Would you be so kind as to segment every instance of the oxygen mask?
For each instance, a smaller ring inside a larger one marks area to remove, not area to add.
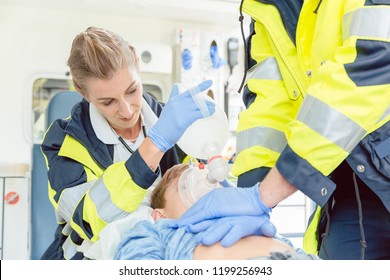
[[[189,167],[183,172],[179,178],[178,185],[179,194],[182,201],[189,209],[197,201],[203,196],[210,191],[214,189],[223,187],[218,183],[224,180],[227,176],[229,172],[229,167],[226,159],[221,156],[216,156],[209,159],[207,166],[202,162],[198,163],[194,160],[190,160]]]

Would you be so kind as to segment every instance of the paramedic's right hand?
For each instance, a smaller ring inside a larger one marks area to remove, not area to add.
[[[173,224],[170,225],[173,227],[179,227],[191,225],[194,226],[202,221],[209,220],[232,216],[258,216],[267,215],[271,212],[271,208],[269,208],[262,202],[259,191],[259,184],[257,184],[252,187],[246,188],[229,187],[225,188],[218,188],[209,192],[200,199],[188,210]]]
[[[191,94],[199,94],[209,88],[212,84],[212,80],[206,80],[194,88],[181,93],[179,91],[179,86],[175,84],[170,95],[169,99],[163,109],[156,124],[152,128],[149,132],[149,137],[153,142],[161,151],[165,152],[176,144],[176,143],[182,136],[188,127],[197,120],[204,117],[198,106],[192,98]],[[215,112],[215,104],[210,101],[206,101],[207,107],[210,115]]]
[[[195,233],[199,233],[197,240],[199,244],[210,246],[220,241],[223,247],[229,247],[242,238],[248,236],[253,236],[251,235],[274,237],[276,233],[276,228],[270,221],[270,217],[267,213],[260,216],[234,216],[221,218],[219,219],[207,220],[194,226],[189,226],[186,230]]]

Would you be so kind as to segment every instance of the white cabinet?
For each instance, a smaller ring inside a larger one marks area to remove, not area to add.
[[[1,249],[0,254],[0,259],[6,260],[29,259],[29,222],[30,204],[29,199],[30,193],[29,188],[28,165],[24,164],[16,164],[0,163],[0,193],[1,197],[0,208],[0,212],[2,219],[0,227],[0,245]]]

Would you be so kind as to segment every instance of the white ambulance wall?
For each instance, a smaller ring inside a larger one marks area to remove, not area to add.
[[[210,24],[204,24],[197,22],[178,22],[173,20],[152,18],[137,18],[133,16],[116,16],[112,14],[100,12],[82,12],[66,8],[61,9],[20,6],[11,5],[12,1],[0,0],[0,83],[1,87],[0,96],[0,126],[1,130],[0,155],[0,162],[31,163],[32,125],[33,120],[32,111],[32,87],[34,80],[40,77],[63,78],[68,70],[66,63],[72,41],[75,35],[92,25],[106,28],[116,32],[131,42],[159,43],[173,45],[172,34],[177,27],[194,28],[206,31],[214,31],[232,33],[237,37],[239,28],[239,21]],[[236,27],[237,31],[231,31]]]

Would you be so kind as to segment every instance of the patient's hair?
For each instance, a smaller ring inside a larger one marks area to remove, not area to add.
[[[165,192],[168,186],[172,183],[174,179],[179,178],[179,176],[190,166],[186,163],[181,163],[183,164],[179,164],[175,165],[169,169],[167,171],[154,189],[151,194],[151,207],[154,209],[160,208],[160,209],[164,208],[166,203],[165,196]]]
[[[67,64],[70,68],[70,70],[75,87],[81,94],[85,95],[86,91],[85,81],[90,78],[105,79],[110,79],[116,72],[124,67],[131,67],[139,71],[139,60],[133,47],[116,33],[101,28],[93,27],[89,27],[84,31],[77,35],[73,41]]]

